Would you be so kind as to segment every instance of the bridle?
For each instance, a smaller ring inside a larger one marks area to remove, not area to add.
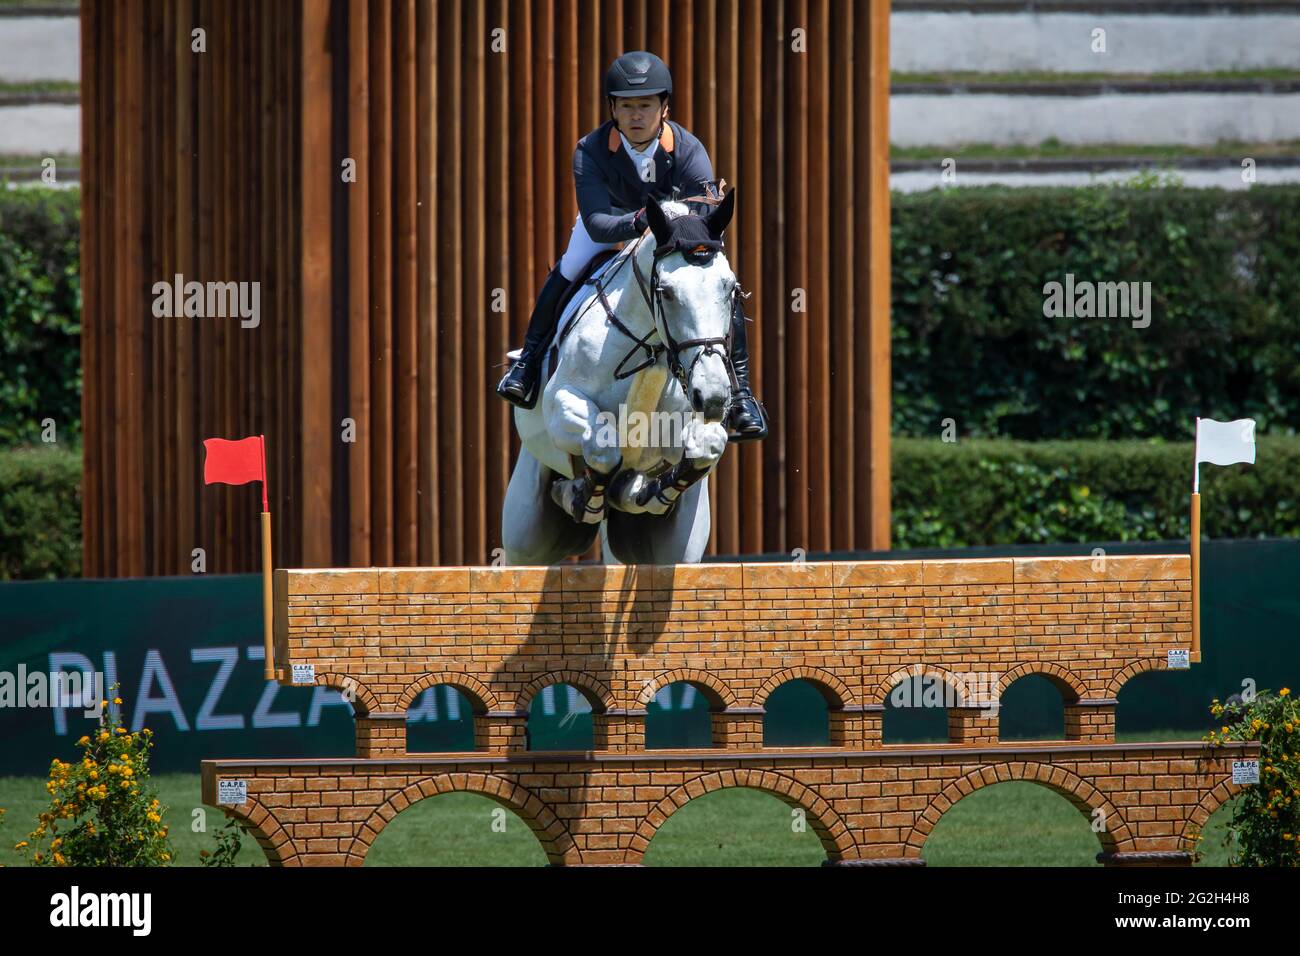
[[[650,277],[647,282],[637,259],[633,257],[633,271],[643,296],[651,312],[652,329],[658,333],[671,371],[685,393],[689,395],[689,380],[696,364],[707,355],[716,354],[729,366],[730,342],[730,322],[727,335],[675,340],[662,309],[662,289],[659,279],[659,270],[664,258],[676,252],[681,252],[688,262],[701,265],[709,263],[721,246],[720,241],[714,249],[697,242],[692,242],[694,249],[704,251],[688,252],[674,244],[655,249]],[[683,366],[682,353],[690,348],[700,348],[688,367]],[[733,287],[733,308],[735,292]]]
[[[689,380],[697,363],[708,354],[715,354],[722,358],[730,376],[735,377],[730,363],[731,321],[726,335],[677,340],[673,336],[663,312],[659,271],[664,258],[674,253],[681,253],[689,264],[707,265],[722,247],[721,240],[680,239],[655,249],[649,279],[643,273],[637,254],[641,245],[651,233],[647,229],[627,251],[624,258],[609,275],[588,281],[596,286],[597,297],[612,325],[634,343],[615,368],[614,379],[621,380],[655,364],[660,354],[666,354],[668,366],[685,393],[689,396]],[[616,316],[607,298],[605,290],[629,259],[641,293],[651,313],[652,328],[643,336],[637,336]],[[731,290],[732,317],[740,299],[745,295],[737,282]],[[715,196],[698,196],[676,201],[685,202],[704,202],[715,205],[722,200]],[[573,317],[562,331],[557,343],[561,344],[586,309]],[[687,368],[682,361],[682,352],[692,348],[700,349]],[[631,369],[623,367],[642,351],[646,357]],[[660,342],[649,341],[657,335]]]

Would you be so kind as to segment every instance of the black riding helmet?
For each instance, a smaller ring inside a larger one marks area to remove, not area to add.
[[[645,96],[659,94],[666,100],[672,94],[672,79],[668,66],[657,56],[644,50],[624,54],[615,59],[607,71],[605,81],[605,93],[607,97]]]

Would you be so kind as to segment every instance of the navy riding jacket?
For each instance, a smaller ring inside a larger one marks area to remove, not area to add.
[[[666,119],[654,155],[653,174],[647,166],[645,177],[625,148],[614,120],[608,120],[578,142],[573,161],[577,200],[584,225],[589,235],[598,242],[613,243],[634,239],[639,233],[633,223],[636,212],[645,206],[650,195],[661,201],[672,199],[675,186],[680,197],[706,194],[714,175],[705,145],[679,124]]]

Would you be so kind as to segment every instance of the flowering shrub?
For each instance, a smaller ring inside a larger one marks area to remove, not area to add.
[[[149,728],[131,734],[104,704],[105,712],[100,728],[77,742],[82,751],[81,760],[71,763],[53,759],[46,788],[52,799],[50,809],[39,815],[37,828],[17,847],[34,865],[115,867],[170,865],[174,855],[162,819],[163,809],[149,781],[148,754],[153,742]]]
[[[1211,745],[1233,741],[1257,741],[1261,744],[1260,761],[1260,783],[1245,787],[1235,802],[1227,841],[1232,865],[1283,867],[1300,867],[1300,705],[1286,687],[1277,692],[1261,691],[1250,701],[1231,700],[1225,705],[1214,699],[1210,712],[1223,722],[1221,728],[1208,734],[1205,739]]]

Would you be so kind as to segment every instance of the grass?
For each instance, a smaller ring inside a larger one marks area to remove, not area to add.
[[[1023,159],[1075,159],[1129,157],[1164,159],[1175,162],[1181,159],[1205,157],[1246,157],[1259,158],[1300,153],[1300,141],[1284,141],[1266,144],[1225,141],[1205,146],[1179,146],[1112,143],[1083,145],[1063,144],[1053,138],[1036,145],[971,144],[940,146],[891,147],[890,160],[936,160],[950,156],[965,160],[980,159],[1018,160]]]
[[[1093,866],[1100,846],[1087,820],[1061,796],[1031,782],[1007,782],[975,792],[947,811],[928,840],[922,855],[930,866]],[[695,799],[669,818],[652,841],[644,862],[652,866],[817,866],[826,856],[810,826],[799,829],[790,807],[767,793],[734,788]],[[477,794],[453,793],[422,801],[401,814],[385,829],[368,854],[367,866],[543,866],[546,862],[541,846],[520,817]],[[154,777],[179,865],[199,865],[199,850],[214,847],[213,831],[225,824],[223,815],[200,801],[200,777],[196,774],[162,774]],[[0,777],[0,806],[8,810],[0,837],[0,865],[21,866],[24,858],[12,848],[33,828],[38,813],[49,805],[42,777]],[[1231,805],[1218,809],[1207,827],[1202,865],[1225,866],[1229,857],[1223,844]],[[1122,735],[1129,740],[1188,740],[1197,736],[1184,730]],[[253,839],[244,838],[238,865],[264,865],[264,859]],[[193,831],[202,822],[207,832]]]
[[[65,94],[65,93],[80,94],[80,82],[71,81],[41,80],[43,81],[0,82],[0,95]]]
[[[1021,84],[1028,83],[1045,84],[1160,82],[1286,81],[1300,79],[1300,71],[1284,68],[1268,68],[1234,71],[1192,71],[1172,73],[1119,73],[1085,72],[1069,73],[1041,71],[1009,72],[1004,73],[969,71],[921,72],[912,73],[898,72],[891,73],[891,84],[912,83],[937,84]]]
[[[28,168],[41,169],[43,161],[48,155],[16,154],[8,154],[0,153],[0,168],[16,168],[23,169]],[[57,169],[70,168],[78,168],[80,164],[80,154],[68,154],[56,153],[51,157],[55,160]]]

